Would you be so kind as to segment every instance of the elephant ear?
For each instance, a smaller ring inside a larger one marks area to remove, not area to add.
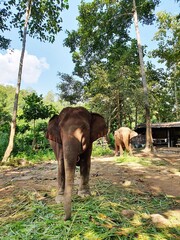
[[[132,138],[137,136],[139,134],[137,132],[133,131],[131,131],[130,134],[130,139],[132,139]]]
[[[105,136],[107,133],[107,128],[104,118],[99,114],[95,113],[91,113],[92,118],[91,119],[91,128],[90,132],[91,131],[90,135],[91,139],[91,142],[93,142],[99,138]]]
[[[117,129],[114,133],[114,137],[117,136],[118,136],[118,131]]]
[[[47,128],[46,137],[46,138],[50,140],[61,144],[61,142],[62,144],[60,135],[59,122],[59,117],[58,115],[54,115],[49,121]]]

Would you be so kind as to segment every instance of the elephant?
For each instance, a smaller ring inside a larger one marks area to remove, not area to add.
[[[66,107],[58,114],[60,115],[55,115],[49,120],[47,128],[46,136],[54,152],[56,159],[58,163],[58,172],[57,176],[58,186],[58,194],[56,198],[56,202],[63,202],[65,214],[64,220],[67,220],[71,218],[72,192],[74,181],[75,171],[76,165],[80,165],[80,182],[78,192],[78,196],[84,197],[90,195],[89,179],[91,163],[92,143],[99,138],[107,134],[107,128],[105,120],[101,115],[97,113],[89,112],[86,108],[82,107]]]
[[[118,156],[120,150],[120,156],[124,155],[123,154],[123,150],[125,150],[125,149],[130,153],[128,154],[132,155],[131,140],[132,138],[137,136],[138,134],[138,133],[134,131],[127,127],[121,127],[114,132],[115,148],[115,155]]]

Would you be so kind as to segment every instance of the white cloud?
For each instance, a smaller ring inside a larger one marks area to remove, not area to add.
[[[7,85],[13,85],[17,83],[17,77],[20,57],[21,51],[16,49],[14,50],[7,50],[6,54],[4,54],[4,55],[0,53],[0,84]],[[37,58],[37,56],[28,54],[28,53],[29,52],[25,51],[22,76],[22,81],[26,83],[34,83],[38,82],[40,76],[43,71],[44,70],[49,68],[49,66],[45,58]]]

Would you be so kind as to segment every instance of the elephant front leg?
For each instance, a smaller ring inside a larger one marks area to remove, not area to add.
[[[89,182],[90,169],[91,161],[91,150],[87,151],[82,157],[81,155],[80,168],[80,183],[78,193],[79,196],[84,197],[89,196],[91,195],[90,191]]]
[[[129,147],[129,153],[132,157],[133,154],[132,151],[132,147],[130,142]]]
[[[119,156],[119,147],[116,143],[115,146],[115,156]]]
[[[64,164],[64,160],[62,156],[62,154],[60,158],[58,161],[58,171],[57,175],[58,187],[58,193],[55,199],[56,202],[59,203],[63,202],[64,197],[63,194],[64,196],[65,182],[65,175]]]

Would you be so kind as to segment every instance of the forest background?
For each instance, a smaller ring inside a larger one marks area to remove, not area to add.
[[[30,158],[38,152],[48,153],[48,143],[44,136],[48,120],[54,113],[58,113],[63,107],[80,105],[85,107],[91,111],[98,112],[104,116],[108,125],[110,137],[110,145],[113,146],[113,131],[122,126],[127,126],[133,128],[137,125],[145,122],[144,99],[141,77],[139,59],[136,39],[130,37],[130,29],[133,23],[131,14],[132,8],[131,1],[121,1],[121,6],[115,1],[94,1],[90,2],[81,2],[79,7],[78,26],[78,30],[67,31],[67,37],[64,41],[64,45],[70,49],[75,67],[72,75],[65,73],[58,72],[59,80],[59,84],[57,84],[57,95],[50,91],[46,96],[39,95],[33,90],[21,90],[19,100],[18,108],[17,127],[15,141],[12,157],[29,156]],[[157,57],[159,62],[163,63],[163,68],[159,68],[150,61],[146,62],[145,69],[147,79],[152,122],[162,122],[179,121],[180,112],[179,108],[180,94],[179,68],[180,56],[180,47],[179,20],[180,16],[164,12],[154,15],[155,8],[160,1],[142,1],[137,1],[137,8],[139,21],[144,24],[157,24],[159,31],[155,33],[154,38],[157,42],[157,48],[150,52],[146,52],[146,46],[143,46],[143,55],[154,58]],[[0,159],[1,159],[7,146],[9,137],[11,117],[15,93],[16,89],[11,86],[0,85]],[[1,44],[1,48],[6,48],[9,46]],[[1,27],[2,32],[5,30]]]

